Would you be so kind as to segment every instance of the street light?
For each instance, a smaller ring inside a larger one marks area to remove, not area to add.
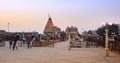
[[[9,24],[11,23],[8,23],[8,33],[9,31]]]
[[[108,27],[108,23],[106,23],[106,27],[105,30],[106,34],[105,37],[106,35],[105,40],[105,46],[106,56],[108,57],[109,56],[109,52],[108,43],[108,31],[109,33]]]

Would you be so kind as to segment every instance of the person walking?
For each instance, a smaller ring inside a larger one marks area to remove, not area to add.
[[[17,41],[16,37],[13,38],[14,41],[13,46],[13,50],[15,50],[15,46],[17,50],[18,49],[17,45],[16,47]]]
[[[30,46],[30,38],[28,38],[27,41],[27,48],[31,47]]]
[[[9,49],[11,49],[12,45],[12,39],[10,39],[9,42]]]
[[[25,44],[26,40],[25,36],[23,39],[23,44]]]
[[[29,32],[27,40],[27,48],[30,48],[31,38],[31,34]]]
[[[30,43],[30,46],[32,49],[33,43],[35,40],[35,38],[34,36]]]

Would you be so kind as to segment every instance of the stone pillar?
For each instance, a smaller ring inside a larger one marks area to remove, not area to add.
[[[71,50],[71,46],[70,39],[70,32],[68,32],[68,43],[69,41],[68,46],[68,50]]]
[[[108,30],[109,32],[108,28],[108,24],[106,22],[106,26],[105,30],[106,34],[105,41],[105,48],[107,58],[109,55],[109,51],[108,44],[109,46],[108,39]]]

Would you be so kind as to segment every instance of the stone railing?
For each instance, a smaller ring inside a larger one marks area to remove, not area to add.
[[[44,41],[36,42],[37,41],[33,42],[33,47],[39,47],[51,45],[53,44],[53,46],[55,42],[56,43],[60,42],[60,40],[52,40],[48,41]]]

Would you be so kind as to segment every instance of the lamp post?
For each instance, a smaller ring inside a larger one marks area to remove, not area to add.
[[[109,45],[108,40],[108,31],[109,33],[108,27],[108,23],[106,23],[106,27],[105,30],[106,34],[105,37],[106,35],[105,40],[105,46],[106,56],[108,57],[109,56],[109,52],[108,43]]]
[[[53,32],[53,48],[54,46],[55,36],[55,32]]]
[[[9,31],[9,24],[11,23],[8,23],[8,33]]]
[[[55,42],[57,33],[55,30],[54,34],[54,38],[53,45],[54,48],[54,45],[56,41]]]

